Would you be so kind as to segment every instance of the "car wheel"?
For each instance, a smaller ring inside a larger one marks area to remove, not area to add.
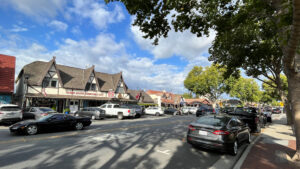
[[[123,113],[118,113],[118,119],[121,120],[123,119]]]
[[[155,112],[155,116],[159,116],[159,115],[158,111],[156,114]]]
[[[248,136],[247,143],[249,143],[250,145],[251,141],[251,135],[249,130],[248,132]]]
[[[29,135],[33,135],[37,134],[38,129],[36,125],[29,125],[26,129],[27,134]]]
[[[237,154],[238,148],[238,143],[236,139],[232,146],[230,154],[235,156]]]
[[[94,120],[96,119],[96,116],[94,115],[92,115],[91,119]]]
[[[78,130],[82,130],[83,128],[83,124],[81,122],[77,122],[75,125],[75,129]]]

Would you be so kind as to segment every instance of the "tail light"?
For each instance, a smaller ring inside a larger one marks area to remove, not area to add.
[[[47,116],[49,114],[47,113],[41,113],[41,116]]]
[[[0,112],[0,114],[5,114],[2,112]]]
[[[259,118],[257,116],[255,119],[255,123],[258,124],[259,120]]]
[[[128,113],[130,113],[131,112],[129,108]]]
[[[213,109],[213,113],[215,113],[215,109]]]
[[[194,126],[190,125],[188,126],[189,130],[194,131],[196,130]]]
[[[213,133],[213,134],[218,135],[229,135],[230,133],[226,131],[222,130],[215,130]]]

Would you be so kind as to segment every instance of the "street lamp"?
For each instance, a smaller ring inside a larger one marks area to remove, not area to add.
[[[28,91],[28,83],[29,75],[28,74],[24,74],[24,91],[22,103],[22,108],[25,108],[26,106],[26,95]]]

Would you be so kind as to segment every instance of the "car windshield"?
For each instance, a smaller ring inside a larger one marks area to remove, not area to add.
[[[50,108],[38,108],[43,112],[53,112],[54,110]]]
[[[0,109],[3,111],[17,111],[22,110],[17,106],[5,106]]]
[[[54,115],[48,115],[46,116],[45,116],[37,120],[37,121],[42,122],[42,121],[46,121]]]
[[[206,125],[215,126],[226,126],[230,119],[229,117],[221,116],[202,116],[204,117],[200,117],[197,121],[197,123]]]

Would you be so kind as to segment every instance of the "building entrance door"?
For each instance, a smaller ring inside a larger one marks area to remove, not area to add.
[[[78,111],[79,103],[79,101],[77,100],[70,100],[70,112],[72,113],[76,113],[74,112]]]

